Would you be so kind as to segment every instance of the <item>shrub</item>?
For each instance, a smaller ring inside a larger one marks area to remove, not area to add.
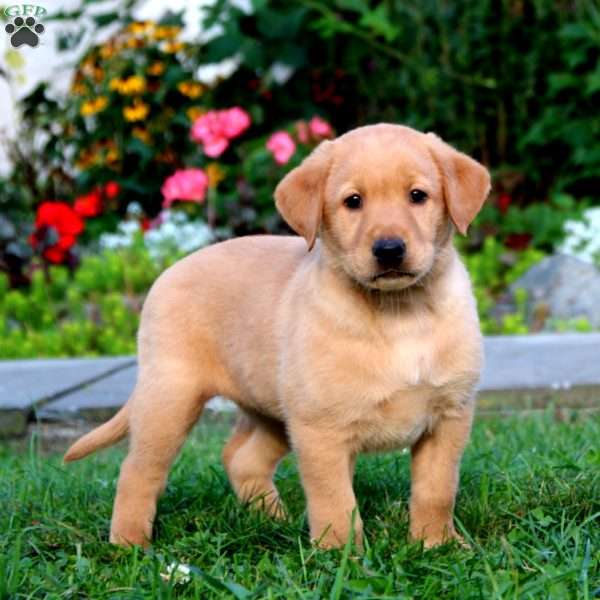
[[[161,271],[183,255],[178,249],[163,245],[151,252],[146,246],[140,229],[130,237],[130,243],[117,249],[106,249],[83,257],[79,268],[73,273],[63,266],[51,266],[46,270],[39,268],[33,272],[30,287],[20,290],[10,289],[8,277],[0,272],[0,358],[20,358],[44,356],[117,355],[135,353],[135,337],[143,298]]]
[[[571,3],[526,1],[459,3],[441,6],[433,0],[383,3],[365,0],[324,2],[315,0],[292,4],[278,0],[253,3],[249,13],[221,0],[206,10],[203,29],[219,26],[221,32],[207,43],[183,43],[177,38],[180,21],[171,14],[157,24],[131,22],[127,14],[109,13],[95,17],[100,25],[119,23],[120,29],[107,42],[88,49],[76,72],[71,96],[54,102],[42,85],[23,101],[24,132],[43,132],[47,139],[40,153],[16,148],[19,163],[28,168],[14,176],[21,186],[38,178],[48,180],[29,191],[27,202],[74,197],[114,178],[124,187],[118,213],[122,215],[128,202],[137,201],[151,217],[161,209],[160,187],[167,176],[180,168],[206,166],[189,136],[189,128],[203,110],[239,106],[250,114],[253,128],[242,141],[250,143],[292,123],[319,114],[331,121],[338,133],[365,123],[384,120],[405,123],[423,130],[434,130],[448,141],[492,167],[496,175],[496,202],[510,197],[511,209],[494,215],[503,235],[517,234],[523,244],[522,222],[530,223],[535,238],[538,220],[535,212],[514,213],[530,204],[553,203],[560,193],[572,195],[574,206],[598,190],[600,167],[600,122],[595,116],[600,93],[598,36],[600,15],[591,1]],[[231,183],[220,190],[230,211],[218,215],[221,224],[235,231],[236,207],[244,211],[244,231],[279,228],[272,204],[255,212],[258,223],[249,222],[248,198],[259,197],[241,164],[238,150],[220,156],[219,167],[229,167]],[[208,87],[195,79],[199,66],[230,58],[238,65],[231,76]],[[542,234],[544,247],[555,244],[558,227]],[[566,215],[566,210],[553,215],[555,224]],[[235,192],[246,200],[229,204]],[[72,155],[74,164],[63,164]]]
[[[383,3],[365,0],[306,1],[296,4],[273,0],[254,4],[249,14],[230,2],[216,1],[204,24],[208,27],[219,23],[223,32],[208,43],[202,59],[209,62],[236,57],[241,65],[215,92],[215,100],[254,106],[275,123],[317,111],[326,112],[339,132],[361,124],[382,120],[405,123],[423,130],[434,130],[450,142],[492,166],[512,165],[518,176],[518,189],[512,190],[521,202],[544,199],[552,187],[566,190],[581,198],[597,191],[600,169],[600,122],[596,116],[600,92],[599,49],[600,15],[593,2],[482,1],[441,4],[433,0]]]

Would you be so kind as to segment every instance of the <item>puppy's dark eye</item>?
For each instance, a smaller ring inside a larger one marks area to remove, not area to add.
[[[412,203],[417,204],[423,204],[427,198],[427,193],[419,189],[413,189],[410,193],[410,198]]]
[[[353,194],[344,199],[344,204],[348,209],[352,210],[356,210],[362,208],[362,197],[358,194]]]

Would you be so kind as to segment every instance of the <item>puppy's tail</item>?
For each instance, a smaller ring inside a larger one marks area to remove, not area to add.
[[[125,437],[129,430],[129,401],[109,420],[76,441],[67,451],[64,456],[64,462],[70,462],[75,461],[83,458],[97,450],[108,447],[116,443]]]

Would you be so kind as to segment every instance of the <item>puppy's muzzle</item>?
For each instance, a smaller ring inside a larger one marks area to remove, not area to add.
[[[372,253],[376,259],[380,267],[387,269],[394,269],[400,267],[405,257],[406,251],[406,243],[400,238],[383,238],[375,241],[372,247]]]

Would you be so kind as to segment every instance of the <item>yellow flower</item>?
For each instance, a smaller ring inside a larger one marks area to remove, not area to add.
[[[165,64],[159,61],[156,61],[150,65],[147,70],[147,73],[152,76],[159,76],[163,74],[165,70]]]
[[[146,81],[144,77],[136,75],[124,79],[114,78],[109,81],[109,90],[116,91],[123,95],[127,95],[140,94],[146,92]]]
[[[109,89],[112,91],[116,91],[120,90],[122,80],[118,78],[112,78],[109,82]]]
[[[144,35],[150,32],[154,29],[155,25],[154,21],[145,21],[143,22],[134,22],[128,25],[127,30],[130,33],[134,35]]]
[[[79,82],[74,82],[71,87],[71,93],[75,95],[83,95],[87,92],[87,88],[83,83]]]
[[[126,40],[125,44],[127,48],[134,49],[138,49],[144,47],[145,43],[144,39],[138,38],[130,38]]]
[[[124,80],[123,85],[121,89],[121,93],[128,95],[145,93],[146,87],[146,81],[144,77],[136,75],[137,76],[132,76]]]
[[[111,42],[107,42],[101,46],[99,51],[101,58],[105,59],[109,59],[113,57],[117,49],[115,45]]]
[[[218,163],[213,162],[207,165],[205,169],[206,174],[208,178],[209,187],[214,188],[225,178],[225,173],[221,168]]]
[[[76,165],[79,169],[84,170],[92,166],[98,162],[99,158],[97,150],[92,148],[85,148],[87,149],[82,149],[76,162]]]
[[[180,51],[184,48],[184,43],[179,41],[168,41],[161,45],[161,50],[166,53],[172,54],[176,53]]]
[[[151,137],[147,129],[140,127],[134,127],[132,131],[132,135],[140,140],[146,144],[150,144],[151,140]]]
[[[96,61],[94,57],[90,56],[82,62],[80,67],[81,71],[85,76],[89,77],[93,77],[96,69]]]
[[[157,40],[173,39],[181,32],[181,27],[177,26],[158,26],[153,33],[152,37]]]
[[[99,67],[94,70],[93,76],[96,82],[100,82],[103,80],[104,76],[104,70],[100,67]]]
[[[192,99],[194,99],[202,95],[204,89],[202,85],[198,83],[189,81],[187,82],[180,82],[177,87],[180,93]]]
[[[126,120],[131,122],[143,120],[146,118],[150,111],[150,107],[139,99],[135,99],[133,106],[123,107],[123,113]]]
[[[77,167],[84,170],[95,165],[100,165],[106,163],[110,166],[119,160],[119,154],[117,146],[113,140],[107,139],[93,143],[90,147],[81,150],[76,162]]]
[[[207,112],[205,108],[197,106],[193,106],[188,109],[187,108],[186,114],[188,118],[191,122],[195,122],[198,118]]]
[[[84,116],[91,116],[105,109],[108,103],[108,99],[104,96],[98,96],[97,98],[89,100],[83,102],[80,108],[80,114]]]
[[[106,162],[109,164],[113,164],[119,160],[119,154],[117,149],[113,147],[108,149],[106,153]]]

